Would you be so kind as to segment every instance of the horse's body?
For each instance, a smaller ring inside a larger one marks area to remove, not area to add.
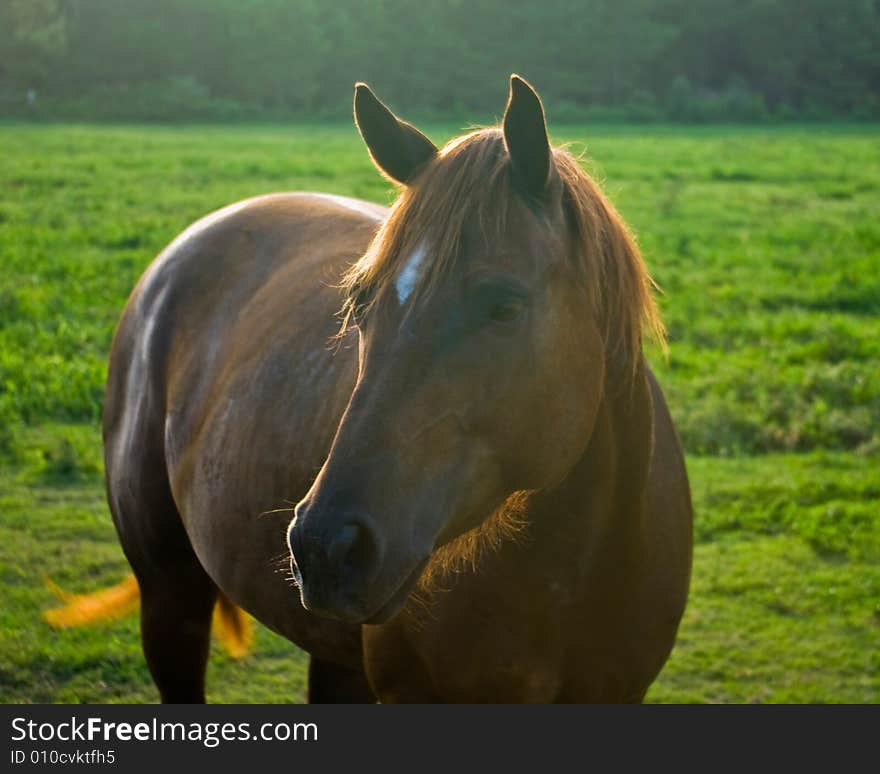
[[[333,346],[343,296],[338,279],[367,249],[389,211],[368,202],[318,194],[275,194],[236,204],[193,224],[158,257],[132,294],[113,343],[104,416],[105,454],[109,499],[120,539],[141,586],[144,650],[164,700],[201,700],[211,613],[217,590],[311,654],[311,700],[454,701],[639,701],[671,650],[687,595],[691,542],[691,509],[683,458],[664,400],[640,353],[626,387],[612,381],[612,366],[596,366],[600,384],[583,388],[583,400],[590,403],[588,433],[560,458],[571,458],[548,486],[509,486],[485,495],[482,518],[436,529],[423,542],[414,531],[401,550],[399,577],[384,589],[379,557],[392,569],[396,550],[370,515],[334,527],[320,508],[349,513],[337,500],[378,475],[363,466],[386,457],[387,447],[373,448],[384,432],[363,430],[350,454],[342,426],[374,427],[357,413],[370,367],[353,331]],[[479,534],[481,521],[507,508],[517,521],[472,563],[454,564],[457,536]],[[340,554],[349,579],[369,565],[376,600],[357,588],[357,603],[333,599],[348,580],[318,586],[322,565]],[[417,472],[407,471],[381,495],[409,499],[414,519],[422,509],[409,489]],[[303,603],[291,584],[285,540],[292,503],[301,502],[290,536]],[[426,446],[442,449],[444,441],[427,421]],[[431,584],[412,591],[425,563]],[[331,461],[354,472],[354,484],[341,478]],[[416,410],[396,397],[391,403],[411,418]],[[398,365],[417,355],[401,347],[395,356]],[[410,445],[400,452],[427,466]],[[327,533],[331,543],[320,551],[314,547]],[[439,549],[423,560],[421,544]],[[389,597],[401,599],[376,614]],[[384,463],[382,476],[399,463]]]

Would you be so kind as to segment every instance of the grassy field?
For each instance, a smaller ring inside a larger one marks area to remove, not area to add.
[[[697,511],[695,563],[691,599],[675,652],[648,697],[653,702],[878,702],[880,693],[880,129],[813,127],[775,128],[560,128],[553,137],[587,153],[586,166],[600,179],[635,231],[664,294],[660,300],[672,339],[670,360],[650,352],[685,443]],[[0,699],[8,702],[149,701],[156,698],[140,652],[135,617],[83,630],[53,632],[39,616],[53,601],[43,582],[47,574],[69,590],[89,591],[118,580],[127,571],[103,498],[98,423],[110,336],[126,297],[148,262],[183,227],[212,209],[244,197],[277,190],[317,190],[388,202],[392,192],[374,171],[352,127],[112,127],[0,125],[0,570]],[[301,701],[306,657],[287,642],[260,628],[254,654],[234,662],[215,649],[208,672],[211,701]],[[453,127],[428,129],[435,141],[452,135]]]

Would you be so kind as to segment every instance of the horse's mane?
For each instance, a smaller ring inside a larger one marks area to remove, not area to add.
[[[454,139],[442,149],[437,160],[428,165],[411,186],[404,189],[364,255],[348,270],[341,283],[347,299],[343,308],[343,331],[353,316],[370,308],[401,271],[403,262],[421,244],[427,244],[430,257],[413,291],[410,310],[432,295],[459,260],[462,234],[469,219],[476,217],[486,240],[499,240],[505,232],[510,202],[517,195],[509,179],[509,157],[505,150],[502,130],[496,127],[477,130]],[[554,147],[553,156],[562,185],[564,206],[574,232],[578,256],[585,272],[590,306],[595,310],[607,357],[634,373],[641,357],[643,329],[665,346],[665,332],[652,292],[654,286],[634,239],[617,211],[572,155],[565,150]]]

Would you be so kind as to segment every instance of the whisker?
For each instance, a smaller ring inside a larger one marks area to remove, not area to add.
[[[269,563],[277,567],[283,566],[289,564],[291,557],[290,551],[286,551],[269,559]]]
[[[258,518],[273,514],[282,512],[286,513],[290,513],[294,511],[294,508],[277,508],[264,511],[258,514]]]

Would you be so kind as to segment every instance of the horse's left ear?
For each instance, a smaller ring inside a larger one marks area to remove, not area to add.
[[[411,183],[423,166],[437,154],[437,148],[428,138],[412,125],[399,119],[380,101],[366,84],[360,82],[355,86],[354,109],[355,122],[374,162],[381,172],[394,181],[405,185]]]
[[[552,177],[552,156],[548,138],[544,111],[539,95],[526,80],[513,73],[510,79],[509,96],[503,120],[503,132],[505,144],[511,159],[515,182],[527,197],[538,200],[542,199],[549,189]]]

